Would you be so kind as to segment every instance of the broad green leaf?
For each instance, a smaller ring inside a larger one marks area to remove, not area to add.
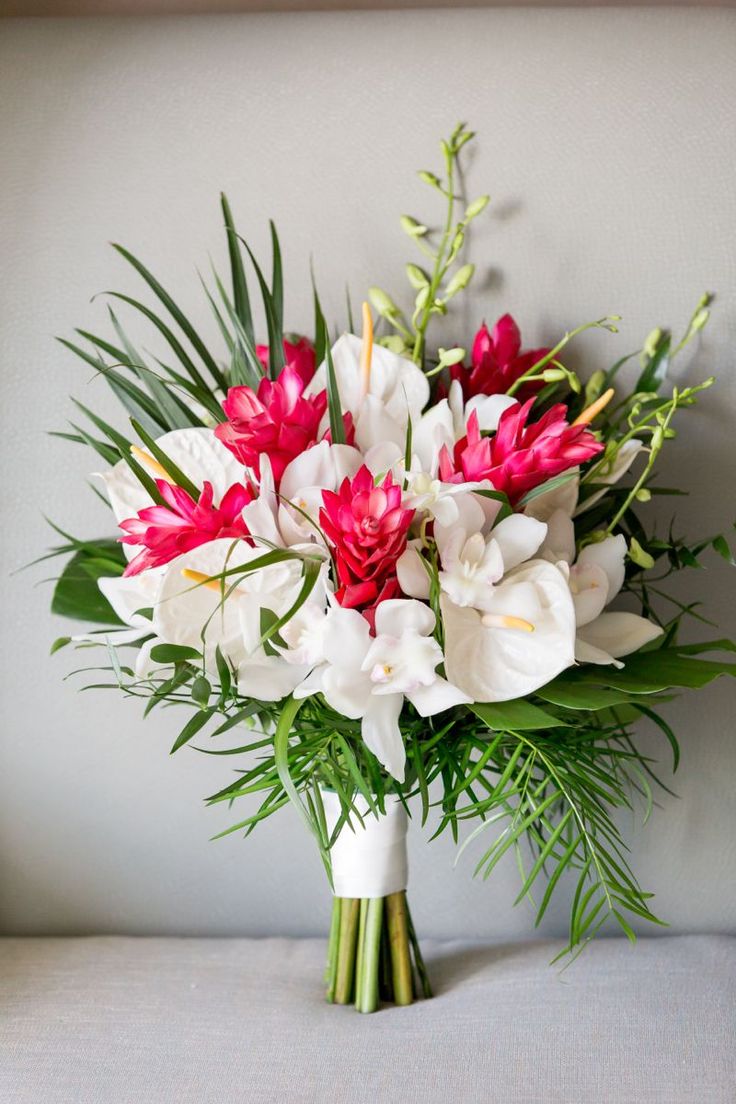
[[[154,662],[164,664],[197,661],[201,661],[201,653],[194,648],[187,646],[163,643],[154,646],[151,650],[151,658]]]
[[[104,553],[104,559],[83,550],[77,551],[64,568],[54,588],[51,607],[53,613],[78,620],[118,627],[122,622],[99,589],[97,579],[116,574],[110,565],[117,559],[119,563],[118,575],[122,573],[125,562],[121,547],[116,541],[98,541],[98,546]]]
[[[563,726],[565,723],[554,715],[523,699],[494,703],[475,703],[467,707],[493,730],[505,731],[544,730],[550,728]]]

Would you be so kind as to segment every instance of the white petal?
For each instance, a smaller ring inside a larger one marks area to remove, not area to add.
[[[323,676],[327,667],[323,665],[316,668],[306,676],[298,686],[294,689],[293,694],[294,698],[301,699],[322,692],[323,684]]]
[[[491,535],[500,548],[506,573],[523,562],[531,559],[539,549],[547,534],[547,526],[536,519],[519,514],[512,514],[494,526]]]
[[[367,620],[356,610],[333,606],[328,613],[325,631],[325,659],[332,665],[351,670],[359,671],[370,644],[370,630]]]
[[[435,476],[438,468],[440,451],[444,445],[451,450],[455,442],[453,419],[447,400],[443,399],[428,410],[413,427],[412,436],[412,450],[418,458],[423,471]]]
[[[618,668],[622,668],[624,664],[606,652],[587,643],[577,637],[575,645],[575,658],[578,663],[592,663],[598,665],[611,665]]]
[[[385,405],[374,395],[368,393],[362,401],[355,419],[355,441],[359,448],[365,452],[382,443],[389,442],[400,448],[404,448],[406,436],[406,422],[402,423],[392,416]]]
[[[423,560],[415,548],[408,547],[397,562],[397,574],[400,587],[405,594],[413,598],[428,600],[430,592],[430,581],[429,576],[423,565]]]
[[[399,694],[378,697],[373,696],[363,718],[361,729],[364,742],[391,776],[400,782],[404,782],[406,753],[398,722],[403,703],[403,696]]]
[[[469,696],[446,680],[438,676],[432,684],[420,687],[405,695],[422,717],[430,716],[461,704],[467,704],[472,700]]]
[[[608,579],[603,569],[596,564],[592,563],[582,565],[578,563],[570,571],[570,583],[576,615],[576,623],[578,627],[586,625],[598,617],[606,605],[608,593]]]
[[[405,631],[412,630],[425,636],[430,634],[434,629],[436,621],[434,613],[428,605],[413,599],[392,599],[380,603],[377,608],[375,618],[376,635],[384,635],[400,638]]]
[[[151,608],[156,604],[161,586],[164,571],[159,567],[133,576],[103,577],[98,580],[99,588],[119,618],[127,625],[150,628],[150,621],[136,614],[137,610]]]
[[[279,701],[291,694],[306,676],[308,668],[295,666],[287,663],[279,657],[264,655],[256,659],[249,659],[239,665],[238,672],[238,690],[244,696],[263,701]]]
[[[515,628],[490,628],[476,610],[457,607],[443,595],[441,603],[445,635],[445,666],[448,679],[476,701],[499,701],[513,699],[531,693],[574,662],[575,616],[569,588],[563,573],[551,564],[537,560],[516,569],[494,590],[494,612],[530,621],[535,628],[531,633]]]
[[[579,477],[577,476],[540,495],[530,501],[524,509],[524,513],[541,521],[547,521],[554,511],[560,509],[572,517],[578,501],[579,485]],[[577,468],[569,470],[577,472]]]
[[[405,454],[405,442],[400,445],[391,441],[385,441],[374,445],[367,450],[363,457],[363,461],[373,475],[382,477],[391,470],[397,477],[399,472],[403,473]]]
[[[575,532],[573,520],[567,512],[560,509],[555,509],[547,520],[547,533],[540,554],[544,558],[556,563],[561,560],[571,564],[575,558]]]
[[[322,681],[322,692],[328,704],[340,714],[351,719],[362,718],[373,699],[370,676],[359,671],[329,665],[323,670]]]
[[[608,582],[607,605],[622,588],[625,576],[625,559],[627,547],[625,538],[620,534],[616,536],[611,536],[600,542],[588,545],[581,551],[578,557],[577,564],[581,566],[592,564],[599,566],[605,573]]]
[[[334,491],[346,476],[352,478],[361,466],[362,460],[360,452],[351,446],[339,445],[331,445],[326,441],[322,441],[300,454],[286,466],[280,484],[280,495],[288,501],[298,497],[301,490],[307,487],[318,487]]]
[[[577,631],[580,640],[617,658],[628,655],[638,650],[646,644],[662,635],[662,629],[641,616],[626,612],[605,612],[592,622]]]
[[[503,412],[510,407],[518,405],[518,401],[510,396],[497,394],[495,395],[477,395],[470,398],[465,408],[465,421],[467,422],[471,414],[475,411],[477,415],[480,431],[497,431],[499,420]]]
[[[633,438],[621,446],[612,464],[608,462],[601,462],[587,474],[590,483],[605,485],[600,489],[589,496],[576,511],[576,516],[583,513],[599,501],[607,492],[607,487],[618,482],[629,469],[636,457],[644,447],[644,442]]]
[[[398,356],[380,345],[374,345],[372,353],[369,393],[379,399],[393,419],[405,429],[409,415],[415,423],[429,398],[429,383],[425,375],[413,361]],[[331,350],[343,410],[352,412],[355,417],[360,408],[362,397],[362,382],[360,366],[361,339],[351,334],[345,334],[340,337]],[[318,369],[307,390],[307,394],[315,394],[326,387],[326,369],[323,363]]]

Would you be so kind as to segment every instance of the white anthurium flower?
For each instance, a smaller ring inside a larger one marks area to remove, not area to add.
[[[645,447],[644,442],[635,438],[624,442],[617,451],[612,461],[604,459],[592,467],[587,474],[587,479],[593,484],[603,484],[601,488],[585,499],[575,511],[575,516],[583,513],[600,500],[607,492],[608,487],[616,484],[630,468],[636,458]]]
[[[662,629],[637,614],[602,612],[621,590],[625,576],[626,541],[622,535],[610,536],[599,542],[585,546],[575,561],[575,537],[573,520],[563,511],[556,511],[549,519],[546,538],[541,553],[548,561],[570,565],[568,579],[575,609],[577,632],[575,652],[577,661],[623,666],[616,660],[635,651],[661,634]]]
[[[434,405],[412,425],[412,453],[418,460],[418,465],[421,470],[435,478],[439,465],[439,454],[444,446],[451,452],[458,437],[454,418],[447,399],[443,399]]]
[[[422,716],[429,716],[470,700],[467,696],[436,673],[436,667],[443,661],[442,651],[432,635],[435,625],[434,613],[423,603],[411,600],[393,599],[379,604],[375,618],[376,636],[372,639],[367,621],[358,611],[333,606],[327,614],[323,631],[324,660],[295,691],[296,698],[320,691],[330,706],[346,717],[360,719],[363,739],[389,773],[399,781],[404,781],[405,750],[399,724],[404,698],[410,701]]]
[[[445,667],[449,680],[477,702],[492,702],[509,700],[529,695],[574,663],[575,613],[571,595],[564,573],[555,566],[543,560],[534,560],[512,570],[493,590],[492,598],[484,612],[455,604],[447,594],[441,595],[441,607],[445,632]]]
[[[261,641],[261,611],[265,609],[279,617],[288,611],[298,596],[302,583],[301,563],[295,559],[261,568],[241,579],[235,574],[223,580],[227,597],[223,598],[220,580],[205,581],[232,567],[245,567],[263,554],[263,549],[221,538],[201,546],[173,560],[165,571],[158,602],[154,609],[153,629],[164,642],[202,649],[204,636],[204,656],[206,670],[216,673],[215,650],[218,646],[237,672],[239,690],[243,694],[264,701],[279,700],[288,695],[305,676],[309,668],[287,663],[280,655],[268,655]]]
[[[332,348],[332,358],[343,411],[352,413],[355,426],[355,441],[363,453],[373,445],[389,440],[403,448],[409,418],[415,425],[429,398],[429,383],[424,373],[411,361],[375,344],[372,350],[369,386],[365,394],[360,362],[362,343],[354,334],[343,334]],[[307,389],[306,394],[314,394],[326,388],[326,368],[324,362],[317,370]]]
[[[157,665],[150,660],[151,647],[160,642],[155,636],[151,620],[137,611],[153,608],[158,600],[164,569],[155,568],[134,576],[101,577],[98,581],[99,588],[119,618],[129,628],[109,629],[72,636],[72,641],[106,644],[116,647],[143,642],[137,651],[134,666],[137,679],[146,679]],[[150,640],[143,639],[152,636]]]
[[[243,467],[215,436],[211,429],[200,427],[173,430],[163,434],[156,441],[163,451],[195,485],[201,488],[205,480],[212,484],[216,504],[233,484],[244,482],[245,472]],[[118,522],[134,517],[140,510],[153,504],[150,496],[124,460],[120,460],[110,471],[99,474],[104,482],[112,509]],[[151,457],[148,464],[144,458],[141,462],[155,479],[163,477],[157,462]],[[123,545],[125,552],[131,558],[138,550],[131,545]],[[140,452],[147,456],[147,451],[144,447]]]
[[[283,548],[285,541],[278,525],[278,503],[270,460],[266,454],[262,454],[260,460],[260,479],[257,497],[243,508],[241,513],[249,532],[256,535],[264,544]],[[266,549],[262,545],[261,552]]]
[[[278,499],[278,526],[286,546],[321,541],[319,518],[323,490],[336,491],[345,478],[353,478],[363,462],[360,452],[351,446],[333,445],[326,441],[322,441],[298,456],[285,467],[280,485]]]

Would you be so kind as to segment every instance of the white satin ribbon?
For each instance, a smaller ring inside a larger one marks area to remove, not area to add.
[[[363,827],[354,815],[350,824],[344,824],[330,852],[335,896],[355,898],[379,898],[406,889],[408,878],[407,836],[408,818],[404,808],[393,794],[385,799],[386,814],[376,818],[363,798],[356,798],[354,804],[363,820]],[[322,790],[321,794],[329,833],[333,832],[341,814],[340,800],[334,791]]]

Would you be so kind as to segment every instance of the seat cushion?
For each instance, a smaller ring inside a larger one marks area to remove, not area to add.
[[[0,1100],[15,1104],[228,1104],[233,1101],[380,1104],[391,1101],[454,1104],[569,1102],[733,1104],[736,1099],[736,937],[691,936],[642,940],[635,949],[620,939],[599,940],[565,971],[547,965],[560,946],[549,941],[517,944],[426,943],[425,951],[436,994],[434,1000],[362,1017],[352,1009],[325,1005],[322,998],[323,940],[98,937],[55,939],[7,939],[0,941]]]

